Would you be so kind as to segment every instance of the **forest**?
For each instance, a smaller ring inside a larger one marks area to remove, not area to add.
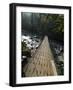
[[[52,52],[54,59],[54,60],[57,70],[58,75],[64,75],[64,15],[62,14],[58,14],[42,13],[36,13],[26,12],[22,12],[21,15],[21,26],[22,34],[21,45],[22,49],[21,47],[22,51],[22,77],[27,76],[29,76],[24,74],[27,72],[24,72],[24,71],[26,64],[27,64],[31,61],[33,61],[33,59],[33,58],[31,57],[36,56],[36,52],[38,51],[42,51],[42,53],[47,50],[50,48]],[[46,35],[48,38],[48,42],[50,45],[50,46],[48,49],[49,44],[48,46],[48,43],[47,46],[46,46],[46,42],[47,42],[44,38]],[[44,47],[43,50],[43,51],[39,48],[44,46],[46,47],[48,48],[45,51]],[[40,61],[37,61],[41,64],[43,64],[39,62],[42,60],[40,59],[39,59]],[[38,56],[36,57],[40,58],[38,54],[37,54]],[[41,43],[45,42],[44,45]],[[49,53],[47,56],[49,55],[49,57],[50,57]],[[27,71],[30,72],[28,69]],[[41,54],[40,56],[42,56]],[[30,60],[31,58],[32,60]],[[47,70],[47,67],[46,68]]]
[[[22,23],[21,21],[22,25],[21,23],[22,27],[22,34],[23,34],[27,31],[28,32],[36,35],[41,36],[47,35],[50,39],[52,39],[62,42],[64,41],[64,15],[62,14],[56,14],[42,13],[32,13],[28,12],[24,13],[22,11],[21,15],[22,19],[21,17],[22,21],[21,19]]]

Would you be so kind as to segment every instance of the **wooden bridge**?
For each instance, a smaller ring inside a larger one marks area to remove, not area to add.
[[[23,73],[24,73],[26,77],[30,77],[41,76],[53,76],[57,75],[56,66],[55,68],[54,58],[51,51],[49,43],[48,38],[49,37],[45,36],[41,44],[35,53],[34,56],[33,56],[29,59],[27,64],[23,67]]]

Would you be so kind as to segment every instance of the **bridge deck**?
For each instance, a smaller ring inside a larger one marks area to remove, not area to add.
[[[49,43],[48,38],[49,37],[45,36],[41,44],[37,50],[34,56],[32,58],[31,56],[31,60],[30,58],[28,62],[26,65],[26,66],[23,67],[23,73],[25,73],[25,76],[28,77],[41,76],[53,76],[57,75],[56,66],[55,68],[54,58],[51,51]]]

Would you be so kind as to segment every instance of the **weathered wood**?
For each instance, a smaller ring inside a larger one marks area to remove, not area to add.
[[[25,76],[28,77],[41,76],[53,76],[57,75],[56,67],[54,62],[54,58],[51,51],[49,43],[48,38],[49,37],[45,36],[40,46],[32,59],[32,56],[31,59],[30,58],[26,66],[24,67],[23,68],[23,73],[25,73]]]

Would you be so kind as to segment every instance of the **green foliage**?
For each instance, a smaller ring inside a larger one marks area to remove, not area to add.
[[[61,15],[56,14],[58,15],[55,14],[45,14],[47,15],[44,14],[42,18],[42,14],[41,17],[41,27],[45,28],[43,29],[47,31],[45,32],[51,32],[51,31],[55,33],[59,33],[64,32],[64,17],[65,16]]]
[[[61,36],[59,38],[64,39],[63,38],[64,28],[64,15],[62,14],[54,14],[40,13],[22,13],[22,29],[23,33],[22,31],[23,34],[24,30],[26,30],[31,33],[34,34],[43,35],[48,34],[46,35],[51,36],[53,33],[53,37],[54,37],[58,38],[58,36]]]
[[[25,56],[30,57],[31,55],[31,51],[27,46],[25,42],[21,42],[22,55]]]

